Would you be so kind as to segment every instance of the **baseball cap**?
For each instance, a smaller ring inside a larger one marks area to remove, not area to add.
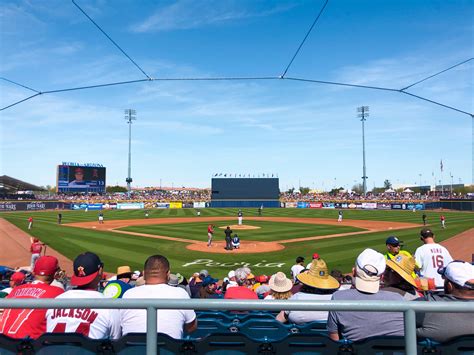
[[[456,260],[449,263],[446,267],[438,269],[438,273],[442,275],[446,279],[464,288],[468,288],[474,290],[474,265],[464,261]]]
[[[16,284],[20,284],[24,281],[26,277],[24,273],[18,271],[14,273],[13,273],[10,278],[10,281],[12,281]]]
[[[429,238],[434,236],[434,234],[431,229],[427,228],[423,228],[420,232],[420,236],[424,238]]]
[[[269,277],[266,275],[260,275],[255,277],[255,280],[260,283],[267,283],[269,281]]]
[[[403,244],[403,242],[399,240],[396,236],[389,236],[386,240],[386,244],[396,246]]]
[[[169,275],[168,284],[170,286],[177,287],[179,283],[178,280],[178,278],[176,274],[171,274]]]
[[[318,253],[314,253],[312,256],[312,259],[319,259],[320,257]]]
[[[211,284],[214,284],[218,282],[218,279],[213,278],[210,276],[206,276],[203,281],[202,284],[203,287],[207,286]]]
[[[380,253],[367,247],[357,258],[356,263],[356,272],[355,287],[360,291],[368,293],[376,293],[379,291],[380,283],[380,276],[384,273],[386,266],[386,261],[384,256]]]
[[[86,252],[77,256],[74,261],[73,266],[74,270],[74,274],[71,278],[71,285],[76,286],[81,286],[86,285],[94,280],[98,274],[101,267],[103,267],[103,264],[100,259],[97,255],[91,252]]]
[[[233,277],[235,277],[235,272],[236,271],[232,270],[228,272],[228,278],[231,279]]]
[[[83,175],[84,171],[82,168],[76,168],[75,171],[75,173],[82,173]]]
[[[51,256],[41,256],[36,262],[34,266],[34,270],[33,271],[35,275],[45,276],[49,276],[54,275],[59,268],[58,261],[57,257]]]
[[[199,272],[199,273],[202,279],[208,276],[209,276],[209,272],[206,270],[204,269]]]

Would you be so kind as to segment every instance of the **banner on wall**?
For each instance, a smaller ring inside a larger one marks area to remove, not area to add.
[[[117,203],[117,209],[127,210],[130,209],[143,209],[144,207],[144,203],[142,202],[138,202],[140,203]]]
[[[298,205],[297,202],[286,202],[285,205],[286,208],[297,208]]]
[[[193,208],[194,206],[194,204],[192,203],[187,202],[183,202],[182,204],[182,208]]]
[[[335,207],[335,203],[331,202],[323,202],[323,204],[322,208],[325,209],[334,209]]]
[[[194,208],[204,208],[206,207],[206,203],[204,202],[194,202],[193,205]]]
[[[169,208],[169,203],[165,203],[159,202],[155,205],[156,208],[165,209]]]
[[[309,208],[309,203],[307,202],[297,202],[297,208]]]
[[[183,208],[183,203],[181,202],[170,202],[169,204],[169,208],[172,209],[179,209]]]
[[[376,209],[377,207],[377,203],[371,202],[363,202],[362,205],[362,209]]]
[[[377,209],[382,210],[390,210],[392,208],[391,205],[392,204],[386,203],[378,203],[377,205]]]
[[[351,202],[348,206],[349,209],[355,209],[357,207],[356,204],[352,203]]]
[[[424,210],[425,208],[424,204],[418,204],[410,203],[406,205],[406,208],[409,210],[414,210],[412,209],[419,210]]]
[[[322,208],[323,206],[324,205],[320,202],[310,202],[309,205],[310,208]]]
[[[402,208],[402,204],[391,204],[391,209],[397,210],[401,210]]]

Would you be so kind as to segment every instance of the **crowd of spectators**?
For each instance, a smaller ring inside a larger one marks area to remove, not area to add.
[[[356,257],[352,273],[345,275],[338,270],[330,270],[323,258],[317,253],[313,254],[310,263],[305,266],[305,257],[299,256],[288,275],[281,270],[272,275],[254,275],[249,267],[243,267],[229,271],[225,279],[214,278],[208,270],[197,271],[188,278],[174,271],[167,258],[161,255],[152,255],[144,262],[143,271],[133,271],[127,266],[119,266],[116,277],[104,281],[104,265],[99,256],[91,252],[82,253],[74,259],[74,272],[69,279],[60,270],[57,259],[52,256],[41,256],[35,263],[31,272],[0,269],[9,276],[9,284],[0,294],[9,298],[92,298],[96,299],[111,298],[136,299],[147,298],[188,299],[192,298],[213,299],[293,300],[297,301],[320,300],[326,301],[339,300],[379,300],[387,302],[474,302],[474,264],[451,259],[448,251],[441,251],[431,230],[426,228],[419,233],[424,244],[416,250],[414,258],[410,253],[400,253],[400,241],[394,236],[387,238],[387,251],[385,255],[367,248]],[[11,338],[38,337],[44,332],[67,333],[79,333],[94,339],[110,338],[115,339],[132,332],[146,332],[146,311],[138,309],[36,309],[26,313],[21,309],[5,309],[0,320],[0,330]],[[274,315],[276,321],[303,324],[315,321],[326,321],[328,336],[334,340],[345,339],[356,341],[375,336],[404,336],[403,312],[307,311],[284,310]],[[459,335],[474,334],[474,324],[471,313],[417,313],[417,333],[420,338],[426,337],[442,342]],[[157,318],[158,331],[178,339],[183,337],[184,331],[190,333],[200,326],[194,310],[159,310]],[[442,291],[433,287],[434,283],[420,281],[435,277],[433,266],[424,259],[427,249],[430,256],[434,253],[442,253],[445,262],[435,273],[442,282]],[[20,326],[17,320],[23,316]]]

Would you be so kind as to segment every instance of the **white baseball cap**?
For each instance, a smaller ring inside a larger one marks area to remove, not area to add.
[[[231,279],[233,277],[235,277],[235,272],[236,271],[232,270],[228,272],[228,278]]]
[[[474,289],[474,265],[464,261],[455,260],[450,263],[445,267],[438,270],[438,273],[450,281],[462,287]]]
[[[384,256],[380,253],[372,249],[368,248],[363,251],[357,258],[356,263],[356,272],[355,287],[360,291],[370,293],[376,293],[379,291],[380,283],[380,276],[384,273],[386,266],[386,261]]]

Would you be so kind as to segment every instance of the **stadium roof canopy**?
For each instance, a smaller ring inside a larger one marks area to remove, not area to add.
[[[0,190],[4,190],[8,192],[27,191],[44,191],[45,189],[40,187],[20,180],[4,175],[0,177]]]

